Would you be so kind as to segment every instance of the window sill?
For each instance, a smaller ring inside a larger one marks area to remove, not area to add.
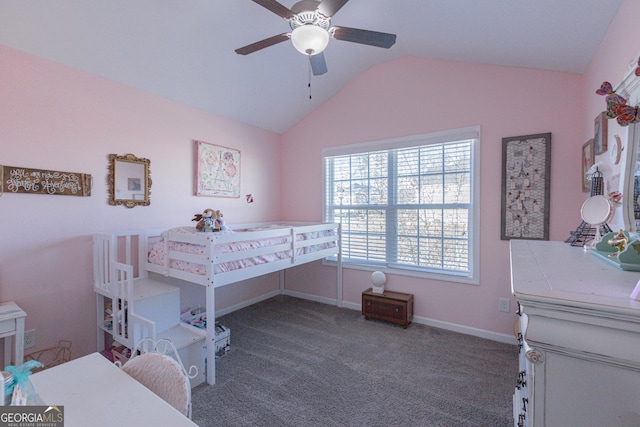
[[[342,263],[343,269],[348,269],[368,271],[381,271],[387,274],[411,277],[441,281],[453,282],[472,285],[479,285],[479,279],[470,277],[420,271],[407,269],[386,267],[380,267],[371,265],[352,263]],[[329,260],[322,260],[323,265],[332,266],[337,266],[337,262]]]

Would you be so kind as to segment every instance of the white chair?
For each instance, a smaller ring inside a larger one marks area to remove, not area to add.
[[[131,358],[122,366],[122,370],[137,380],[183,414],[191,418],[191,389],[189,379],[197,376],[197,366],[191,366],[188,373],[184,367],[174,344],[169,339],[161,339],[156,342],[149,338],[145,338],[139,342],[133,350]],[[173,354],[176,359],[168,355]]]

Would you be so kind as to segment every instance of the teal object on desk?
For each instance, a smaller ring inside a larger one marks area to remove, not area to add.
[[[619,233],[615,232],[610,232],[603,236],[600,242],[596,244],[594,249],[590,250],[593,254],[607,261],[611,264],[623,270],[630,271],[640,271],[640,240],[636,239],[631,241],[628,233],[625,231],[623,232],[629,241],[624,250],[618,252],[617,248],[609,244],[608,241],[615,237]]]
[[[12,398],[10,403],[21,406],[25,404],[29,401],[33,402],[36,397],[36,393],[29,379],[33,369],[38,368],[42,368],[44,365],[38,361],[34,360],[30,360],[19,366],[13,366],[9,365],[5,367],[5,371],[11,374],[13,381],[8,387],[5,387],[5,401],[7,400],[6,396],[12,394],[16,386],[21,388],[20,396],[23,396],[24,402],[19,401],[15,403]]]

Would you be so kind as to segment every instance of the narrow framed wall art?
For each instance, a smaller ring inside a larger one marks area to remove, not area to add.
[[[601,112],[594,120],[594,154],[597,155],[604,153],[608,150],[608,120],[605,112]]]
[[[502,138],[502,179],[501,240],[519,239],[549,240],[549,215],[551,140],[551,133],[537,134]]]
[[[587,173],[594,164],[595,160],[594,151],[594,138],[590,138],[582,147],[582,165],[581,169],[582,173],[582,192],[589,192],[591,183]]]

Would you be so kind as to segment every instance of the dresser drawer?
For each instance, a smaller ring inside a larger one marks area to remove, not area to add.
[[[371,289],[366,290],[362,293],[362,313],[366,319],[373,318],[399,324],[406,328],[411,321],[413,316],[413,295],[397,292],[387,291],[382,294],[374,294]]]

